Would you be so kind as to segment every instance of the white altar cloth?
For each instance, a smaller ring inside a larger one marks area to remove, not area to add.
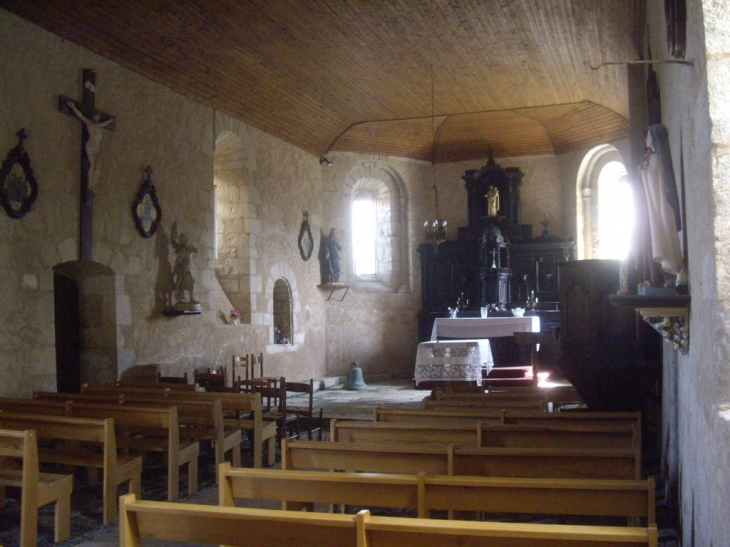
[[[415,372],[415,379],[416,385],[424,381],[461,381],[481,383],[482,379],[482,367],[486,367],[487,373],[492,369],[493,362],[489,340],[482,340],[460,340],[437,342],[423,342],[418,345]]]
[[[436,341],[440,337],[456,339],[475,339],[513,336],[514,332],[540,332],[540,319],[536,316],[526,317],[498,317],[476,318],[435,318],[430,341]]]

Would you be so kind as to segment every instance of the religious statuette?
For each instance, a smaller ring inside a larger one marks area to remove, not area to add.
[[[190,244],[186,234],[181,234],[177,237],[177,226],[175,222],[172,227],[170,240],[175,254],[175,262],[173,272],[174,294],[176,302],[173,309],[180,311],[200,311],[200,303],[194,299],[195,271],[194,263],[191,256],[198,253],[197,249],[194,245]]]
[[[22,218],[31,208],[38,195],[38,186],[31,167],[30,157],[24,149],[23,142],[27,137],[25,130],[21,128],[16,134],[19,140],[18,144],[9,152],[0,169],[0,201],[10,217],[17,219]]]
[[[500,204],[499,190],[494,186],[490,186],[487,193],[485,197],[487,201],[487,216],[491,218],[495,218],[499,216],[498,215]]]
[[[308,211],[303,211],[303,218],[298,239],[298,244],[300,255],[304,261],[308,261],[313,251],[314,243],[308,219]]]
[[[340,255],[341,247],[336,238],[335,228],[331,228],[328,236],[321,230],[321,237],[319,255],[321,274],[321,281],[322,285],[330,285],[339,283],[340,269]]]
[[[147,166],[145,170],[146,178],[140,187],[132,206],[132,213],[136,226],[143,238],[148,238],[155,234],[162,217],[162,213],[156,193],[155,187],[151,180],[151,175],[153,171],[151,166]]]

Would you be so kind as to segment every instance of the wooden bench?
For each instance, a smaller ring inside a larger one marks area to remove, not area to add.
[[[0,507],[5,502],[5,490],[7,486],[21,488],[20,546],[25,547],[35,547],[37,542],[38,508],[51,502],[55,504],[54,535],[54,542],[66,541],[70,536],[70,499],[73,483],[73,476],[39,472],[37,438],[34,430],[21,431],[2,429],[0,433],[0,457],[4,457],[22,460],[22,469],[12,469],[0,467]]]
[[[547,410],[547,404],[544,398],[540,397],[501,397],[497,398],[475,399],[472,398],[466,399],[459,398],[455,399],[438,400],[429,398],[423,399],[423,408],[426,410],[457,410],[473,408],[480,409],[518,409],[544,411]]]
[[[356,444],[320,441],[284,441],[282,448],[282,469],[304,470],[308,469],[382,473],[409,474],[413,475],[422,472],[438,475],[449,474],[450,460],[453,456],[453,447],[401,446],[382,444]]]
[[[547,388],[530,386],[528,387],[514,387],[494,388],[487,391],[481,390],[472,392],[450,391],[435,391],[434,398],[441,401],[459,399],[474,401],[479,401],[487,399],[509,399],[522,398],[543,400],[546,406],[551,406],[553,410],[563,405],[571,404],[575,405],[584,404],[583,399],[573,386],[562,386]]]
[[[222,410],[230,415],[223,418],[224,427],[229,429],[250,431],[253,437],[252,441],[254,460],[254,467],[262,468],[263,456],[263,442],[268,444],[268,466],[275,464],[276,422],[263,420],[261,397],[257,394],[218,392],[176,392],[161,390],[162,394],[138,388],[102,388],[94,386],[86,386],[81,389],[88,394],[96,394],[108,396],[121,393],[129,401],[138,401],[152,397],[153,398],[169,400],[173,397],[177,400],[196,401],[210,401],[221,400]]]
[[[34,396],[41,399],[69,400],[83,402],[94,401],[108,403],[119,402],[137,407],[142,406],[158,408],[177,407],[181,439],[209,440],[214,442],[216,464],[224,462],[226,452],[231,451],[233,464],[240,467],[241,461],[241,430],[224,427],[221,399],[205,400],[193,400],[188,397],[190,392],[172,392],[160,390],[138,390],[122,391],[117,388],[92,388],[81,394],[67,394],[51,392],[34,392]]]
[[[85,399],[80,402],[71,400],[14,399],[0,398],[0,409],[10,412],[91,418],[114,418],[117,437],[117,446],[121,449],[131,449],[143,452],[152,451],[161,452],[167,457],[168,473],[168,500],[173,501],[179,498],[179,467],[188,464],[188,490],[191,494],[197,491],[199,442],[181,442],[177,412],[177,407],[154,408],[125,406],[112,401],[107,404],[91,404]]]
[[[198,385],[193,383],[193,384],[164,381],[153,382],[129,381],[117,380],[115,385],[118,387],[127,388],[152,389],[168,389],[172,391],[182,391],[186,392],[191,391],[195,391],[198,389]]]
[[[501,425],[485,425],[480,422],[465,423],[449,425],[445,424],[430,424],[347,421],[332,420],[330,440],[337,442],[385,444],[391,443],[412,445],[443,446],[450,444],[461,446],[506,447],[602,448],[621,448],[638,450],[640,446],[640,433],[636,426],[605,424],[559,424],[549,423],[534,425],[505,424]]]
[[[303,470],[307,469],[406,474],[416,474],[422,472],[439,475],[464,475],[502,477],[543,478],[594,478],[624,480],[638,480],[641,476],[641,451],[625,449],[584,449],[455,447],[451,445],[442,448],[432,447],[386,444],[360,444],[312,441],[286,441],[282,450],[282,469]]]
[[[502,547],[524,547],[531,544],[548,545],[552,547],[605,546],[616,547],[636,547],[641,545],[657,547],[657,531],[655,526],[646,528],[452,521],[371,516],[369,511],[364,510],[355,515],[329,514],[209,506],[164,502],[138,501],[133,494],[120,497],[120,547],[138,547],[144,538],[162,539],[182,543],[240,545],[245,538],[246,547],[312,547],[324,545],[334,545],[344,547],[397,547],[451,545],[498,545]]]
[[[118,485],[129,481],[129,491],[139,495],[141,491],[141,477],[142,461],[140,457],[118,455],[113,419],[90,419],[10,413],[0,410],[0,428],[19,430],[32,429],[36,431],[39,444],[38,452],[40,462],[92,468],[101,468],[103,472],[103,505],[104,525],[116,520],[116,495]]]
[[[398,444],[432,446],[438,447],[451,444],[469,446],[481,446],[481,423],[463,424],[421,424],[330,420],[330,440],[334,442],[383,444]]]
[[[198,442],[181,441],[177,407],[153,408],[147,406],[109,405],[101,404],[73,403],[69,409],[68,415],[76,417],[93,418],[97,417],[112,418],[117,429],[117,446],[121,449],[130,449],[141,452],[161,452],[165,456],[168,469],[168,501],[176,501],[179,497],[179,475],[181,466],[187,465],[188,473],[188,493],[192,494],[198,490],[198,461],[200,449]]]
[[[636,520],[643,519],[647,525],[655,524],[655,487],[653,479],[643,480],[537,479],[437,476],[421,473],[417,475],[356,473],[337,473],[312,471],[233,469],[227,462],[219,466],[220,485],[219,494],[219,506],[234,506],[236,499],[248,499],[282,501],[282,509],[295,510],[306,506],[311,508],[315,503],[408,509],[417,508],[419,518],[430,518],[433,510],[544,515],[559,515],[608,517],[625,517]]]
[[[549,423],[582,423],[636,425],[640,431],[641,421],[640,412],[584,412],[580,411],[572,412],[553,413],[531,410],[486,408],[486,409],[463,408],[443,410],[407,409],[375,406],[373,410],[373,422],[407,422],[432,424],[441,423],[470,423],[478,421],[488,425],[514,424],[529,425],[535,425]]]

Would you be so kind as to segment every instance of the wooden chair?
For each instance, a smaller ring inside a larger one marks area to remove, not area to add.
[[[226,387],[226,381],[224,366],[217,370],[211,371],[210,367],[207,367],[207,372],[203,371],[195,370],[195,382],[201,387],[207,390],[211,388],[220,387]]]
[[[310,378],[309,382],[287,382],[286,385],[287,392],[298,393],[303,393],[308,395],[308,404],[306,408],[302,409],[288,409],[289,412],[297,415],[296,428],[296,434],[298,439],[302,439],[300,431],[301,425],[300,421],[305,423],[308,434],[308,440],[312,440],[312,432],[318,432],[320,441],[322,440],[323,420],[323,408],[314,409],[313,403],[314,385],[314,380]]]
[[[253,376],[250,366],[250,362],[248,354],[241,356],[232,355],[232,384],[235,388],[236,381],[249,380],[251,376]]]
[[[184,384],[188,384],[188,375],[186,371],[183,376],[162,376],[159,371],[157,374],[158,383]]]
[[[15,459],[22,459],[22,469],[0,468],[0,507],[5,499],[5,490],[7,486],[21,488],[20,509],[20,545],[24,547],[35,547],[37,543],[38,508],[49,503],[55,503],[54,542],[66,541],[70,536],[70,500],[74,476],[45,473],[39,473],[39,463],[37,443],[37,437],[34,430],[13,431],[9,430],[0,430],[0,456]]]
[[[287,385],[285,377],[277,379],[278,386],[268,386],[264,384],[258,385],[254,384],[253,389],[254,393],[259,393],[261,397],[263,410],[263,419],[277,422],[278,434],[280,445],[284,438],[290,439],[297,438],[296,424],[298,415],[287,411]],[[265,400],[269,401],[268,407],[263,404]],[[289,433],[292,426],[294,429],[294,433]]]

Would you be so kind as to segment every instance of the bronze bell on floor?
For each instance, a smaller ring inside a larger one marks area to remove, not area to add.
[[[350,366],[343,389],[345,390],[356,391],[364,390],[368,388],[363,379],[363,374],[361,369],[355,361]]]

